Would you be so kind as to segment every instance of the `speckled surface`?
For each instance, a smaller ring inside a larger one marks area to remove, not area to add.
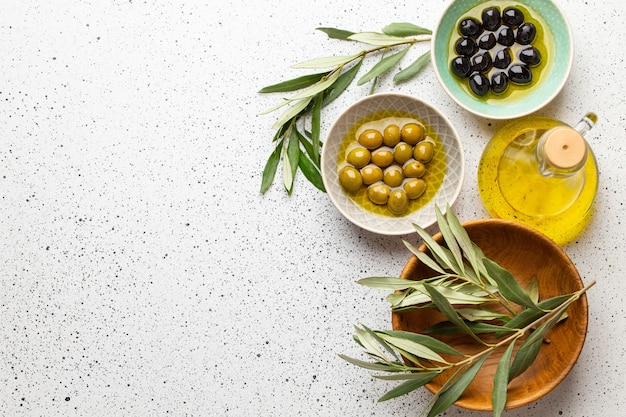
[[[47,2],[4,1],[0,29],[0,416],[117,416],[140,415],[257,416],[413,416],[431,396],[425,391],[380,404],[375,400],[391,386],[340,360],[337,353],[361,354],[351,338],[353,323],[383,328],[390,324],[384,295],[353,283],[364,275],[398,275],[408,255],[399,237],[384,237],[361,230],[341,217],[328,198],[299,177],[291,198],[278,185],[259,196],[260,174],[271,147],[273,115],[258,116],[278,98],[255,93],[263,86],[302,74],[288,66],[318,56],[353,53],[353,45],[327,39],[316,27],[329,26],[352,30],[378,30],[392,21],[409,21],[431,28],[447,1],[405,2],[268,1],[190,2],[161,1]],[[574,123],[587,111],[597,111],[601,121],[589,136],[602,173],[595,217],[586,232],[565,248],[586,282],[599,281],[589,294],[589,332],[581,357],[568,378],[542,400],[505,414],[512,417],[549,416],[617,416],[626,406],[625,333],[626,262],[623,257],[626,111],[624,72],[626,3],[619,0],[604,1],[560,0],[574,30],[576,57],[570,80],[557,99],[538,113]],[[434,103],[451,120],[462,137],[467,164],[466,179],[455,210],[463,221],[486,216],[476,188],[476,167],[485,142],[502,123],[468,115],[446,96],[429,68],[414,81],[397,87],[382,78],[379,91],[400,91]],[[369,86],[355,87],[326,109],[322,125],[323,134],[341,109],[368,93]],[[474,417],[486,415],[453,408],[446,415]]]

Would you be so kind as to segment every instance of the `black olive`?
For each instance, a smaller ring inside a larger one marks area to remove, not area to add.
[[[463,37],[458,39],[455,45],[455,49],[458,55],[471,56],[476,52],[476,46],[474,40],[468,37]]]
[[[482,24],[476,19],[470,17],[462,20],[459,24],[459,31],[463,36],[470,37],[476,37],[482,33],[483,29]]]
[[[517,8],[513,7],[508,7],[503,10],[502,16],[502,20],[507,26],[512,27],[517,27],[523,23],[525,18],[523,12]]]
[[[513,30],[506,26],[501,26],[497,33],[497,42],[502,45],[507,46],[511,46],[515,43],[515,39]]]
[[[482,34],[478,40],[477,44],[478,44],[479,48],[487,50],[491,49],[495,46],[497,41],[496,40],[495,35],[491,32],[487,32]]]
[[[493,74],[491,78],[491,87],[492,91],[496,94],[501,94],[507,90],[508,84],[508,77],[505,72],[500,71]]]
[[[529,22],[526,22],[519,26],[517,30],[516,39],[517,42],[522,45],[527,45],[533,42],[537,33],[535,25]]]
[[[513,82],[519,84],[529,84],[532,80],[532,72],[527,66],[522,64],[517,64],[519,65],[514,65],[509,68],[508,73],[509,79]]]
[[[484,96],[489,92],[490,86],[489,81],[485,75],[481,73],[473,73],[470,77],[469,81],[469,85],[471,89],[476,95],[480,96]]]
[[[530,66],[534,66],[538,65],[541,61],[541,54],[536,48],[532,46],[528,46],[519,52],[519,59],[526,64]]]
[[[512,60],[511,53],[509,48],[503,48],[496,52],[493,58],[493,66],[500,69],[506,69],[510,65]]]
[[[500,10],[495,7],[490,7],[482,11],[482,20],[483,26],[486,30],[493,31],[499,27],[501,23],[501,17]]]
[[[473,72],[486,72],[490,70],[492,66],[492,59],[488,51],[481,53],[476,55],[472,57],[471,62],[471,68]]]
[[[453,73],[459,77],[463,78],[467,78],[471,72],[471,64],[469,58],[465,56],[457,56],[452,60],[451,65],[451,69]]]

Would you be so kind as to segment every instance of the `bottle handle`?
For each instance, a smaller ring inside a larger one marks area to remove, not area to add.
[[[585,114],[574,128],[580,135],[584,137],[586,133],[594,127],[598,120],[598,116],[593,112],[589,112]]]

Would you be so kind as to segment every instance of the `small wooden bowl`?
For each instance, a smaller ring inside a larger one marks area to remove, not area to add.
[[[541,300],[559,295],[572,293],[583,289],[583,283],[576,268],[561,247],[542,234],[522,224],[500,219],[486,219],[467,222],[463,224],[473,242],[481,248],[486,256],[511,272],[523,287],[536,276]],[[588,322],[588,311],[587,300],[584,295],[567,309],[568,318],[555,326],[546,336],[550,343],[544,343],[535,361],[530,368],[513,380],[509,385],[506,408],[510,409],[523,406],[537,400],[550,392],[567,376],[577,360],[584,345]],[[467,409],[492,412],[492,393],[494,373],[504,349],[491,354],[474,380],[455,405]],[[392,313],[392,325],[394,330],[403,330],[420,333],[432,325],[446,319],[434,308]],[[401,278],[417,280],[436,275],[413,255],[402,270]],[[468,336],[436,336],[464,353],[476,353],[482,348]],[[425,386],[430,391],[435,394],[450,375],[444,373]],[[442,238],[440,233],[433,237],[441,244]],[[459,360],[450,356],[447,360]],[[427,250],[422,244],[421,251]]]

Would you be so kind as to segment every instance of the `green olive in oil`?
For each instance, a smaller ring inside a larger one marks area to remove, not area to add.
[[[383,133],[394,132],[387,136],[380,149],[394,153],[395,157],[389,166],[377,167],[372,168],[375,158],[367,165],[360,168],[365,180],[362,187],[355,192],[344,189],[348,197],[363,209],[383,216],[396,217],[405,216],[420,209],[434,198],[443,183],[447,166],[446,155],[443,144],[436,131],[429,124],[419,117],[404,111],[392,110],[385,110],[371,113],[354,124],[345,135],[339,148],[337,159],[337,171],[340,172],[347,167],[351,167],[347,159],[353,150],[361,146],[358,141],[360,133],[369,129],[373,129]],[[420,172],[419,193],[415,193],[415,184],[409,184],[407,192],[404,186],[411,181],[415,182],[415,178],[406,176],[402,182],[398,182],[395,176],[398,171],[405,172],[405,166],[414,161],[413,155],[415,147],[422,142],[431,143],[434,150],[432,158],[424,166],[424,173]],[[414,145],[409,145],[401,139],[396,137],[404,125],[412,123],[416,123],[423,127],[423,138]],[[376,195],[376,204],[368,195],[368,188],[377,187],[377,192],[371,194]],[[377,181],[369,180],[374,171],[379,172]],[[398,210],[398,201],[402,201],[401,210]],[[407,194],[408,202],[404,201],[404,192]],[[382,187],[389,187],[385,192],[380,191]],[[381,177],[380,172],[387,172],[386,176]],[[383,178],[389,179],[389,184],[385,184]],[[378,150],[371,150],[374,155]]]

